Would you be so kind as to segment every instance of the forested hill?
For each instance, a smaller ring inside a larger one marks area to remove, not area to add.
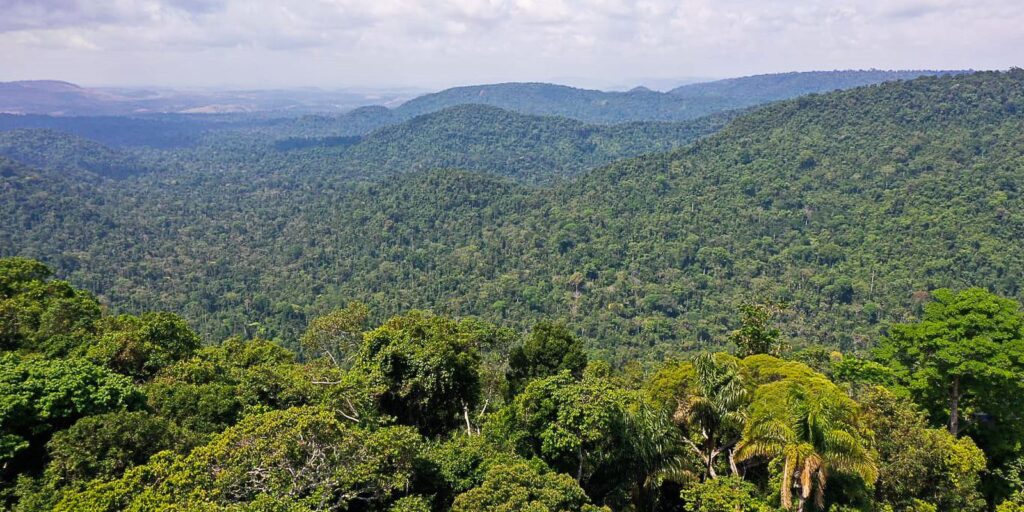
[[[397,114],[407,117],[432,112],[451,106],[470,103],[490,105],[518,112],[537,115],[555,115],[595,123],[610,123],[651,120],[658,121],[676,121],[693,119],[729,109],[727,104],[714,99],[707,102],[690,102],[675,96],[647,90],[638,90],[627,92],[609,92],[576,88],[546,83],[503,83],[498,84],[458,87],[415,98],[394,109]]]
[[[1024,178],[1024,70],[897,82],[781,102],[744,116],[691,148],[621,162],[550,189],[529,189],[501,179],[451,171],[404,174],[376,184],[351,185],[327,173],[275,168],[259,174],[236,171],[200,172],[194,162],[178,173],[106,183],[87,194],[65,194],[59,181],[34,182],[33,198],[2,185],[3,252],[43,258],[80,286],[104,291],[106,300],[132,308],[166,308],[185,313],[212,340],[230,333],[265,333],[293,339],[311,316],[351,299],[364,299],[378,316],[418,307],[459,315],[473,315],[520,326],[539,316],[563,318],[591,344],[622,360],[719,342],[735,323],[735,306],[749,300],[785,302],[787,342],[799,346],[814,342],[859,349],[875,342],[885,322],[907,318],[934,287],[975,285],[1020,298],[1019,270],[1024,268],[1024,222],[1020,184]],[[62,220],[43,214],[58,209]]]
[[[686,145],[721,128],[737,114],[729,113],[678,123],[642,122],[613,125],[590,125],[566,118],[524,115],[485,105],[462,105],[419,116],[400,124],[375,131],[353,145],[340,144],[347,139],[326,139],[321,146],[316,140],[298,139],[297,144],[314,144],[300,158],[320,157],[329,159],[329,166],[350,175],[367,176],[435,169],[452,168],[503,175],[529,182],[542,182],[579,173],[621,158],[665,151]]]
[[[148,167],[132,155],[115,150],[93,141],[61,132],[42,129],[23,129],[19,130],[0,131],[0,157],[5,157],[30,166],[70,173],[83,173],[113,178],[120,178],[148,171]]]
[[[967,71],[899,70],[844,70],[840,71],[823,71],[797,72],[757,75],[684,85],[673,89],[669,93],[694,101],[702,100],[727,102],[735,107],[750,106],[815,93],[821,93],[847,89],[897,80],[908,80],[923,76],[938,76],[967,73]]]
[[[959,73],[943,71],[852,71],[839,71],[761,75],[682,86],[668,93],[655,92],[645,88],[637,88],[627,92],[605,92],[544,83],[510,83],[457,87],[415,98],[394,109],[395,114],[404,117],[436,111],[450,106],[470,103],[485,104],[528,114],[561,116],[596,123],[611,123],[646,120],[675,121],[694,119],[716,113],[818,92],[825,92],[896,80],[904,80],[929,75]]]
[[[587,123],[606,124],[643,121],[687,121],[814,92],[821,92],[925,75],[956,73],[941,71],[833,71],[752,76],[684,86],[667,94],[639,87],[627,92],[604,92],[543,83],[512,83],[458,87],[418,97],[396,107],[364,106],[339,114],[294,114],[266,112],[223,114],[150,114],[75,116],[20,115],[0,114],[0,129],[41,128],[65,132],[117,147],[130,146],[165,149],[194,147],[206,143],[222,146],[225,141],[343,137],[365,136],[375,130],[456,106],[487,105],[529,115],[564,117]],[[16,103],[17,97],[7,99]]]
[[[153,146],[111,148],[93,140],[51,129],[20,129],[0,131],[0,155],[42,170],[87,173],[83,175],[119,178],[164,167],[194,164],[201,169],[240,166],[258,174],[265,167],[289,168],[357,179],[374,179],[393,174],[435,169],[454,168],[507,176],[529,183],[544,183],[577,174],[622,158],[665,151],[689,144],[722,128],[743,111],[731,111],[695,120],[680,122],[641,122],[612,125],[592,125],[566,118],[524,115],[484,105],[460,105],[378,129],[365,136],[346,135],[345,127],[370,128],[357,118],[364,115],[372,117],[381,113],[368,108],[345,116],[346,121],[326,116],[307,116],[285,120],[243,122],[223,120],[196,125],[195,137],[204,141],[194,148],[161,147],[158,127]],[[122,139],[118,128],[106,137],[107,123],[93,124],[76,117],[67,123],[71,131],[81,130],[116,143]],[[157,125],[174,126],[175,120],[166,115]],[[125,126],[133,126],[138,120],[125,119]],[[140,131],[153,126],[142,123]]]

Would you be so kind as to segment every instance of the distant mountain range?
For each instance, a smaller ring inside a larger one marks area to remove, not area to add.
[[[932,70],[849,70],[847,71],[822,71],[767,74],[720,80],[709,82],[689,84],[672,89],[669,93],[686,99],[708,101],[712,99],[718,99],[729,102],[736,106],[750,106],[768,102],[782,100],[813,93],[822,93],[899,80],[909,80],[923,76],[961,74],[970,72],[966,70],[938,71]]]
[[[591,123],[612,123],[636,121],[686,121],[723,111],[805,95],[922,76],[962,73],[957,71],[912,70],[906,71],[848,70],[761,75],[685,85],[664,93],[639,86],[626,92],[610,92],[543,83],[508,83],[457,87],[416,97],[408,91],[385,91],[377,95],[360,91],[326,91],[314,89],[246,91],[180,91],[165,89],[88,88],[61,81],[28,81],[0,83],[0,113],[53,115],[60,116],[131,115],[161,113],[338,113],[350,111],[374,128],[462,104],[484,104],[526,114],[560,116]],[[391,108],[357,109],[372,105]]]
[[[527,114],[561,116],[592,123],[614,123],[636,121],[685,121],[724,111],[792,98],[806,94],[827,92],[896,80],[906,80],[928,75],[962,74],[966,71],[912,70],[905,71],[849,70],[761,75],[685,85],[665,93],[653,91],[645,87],[637,87],[626,92],[605,92],[544,83],[510,83],[459,87],[417,97],[392,110],[398,118],[408,118],[456,105],[472,103],[483,104]]]

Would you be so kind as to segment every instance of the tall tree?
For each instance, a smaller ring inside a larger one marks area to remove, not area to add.
[[[522,345],[513,349],[509,357],[509,370],[507,376],[511,392],[518,394],[529,380],[557,374],[562,371],[567,371],[577,378],[581,377],[587,364],[587,357],[579,339],[574,336],[564,324],[547,321],[541,321],[534,326],[529,336]]]
[[[746,410],[749,400],[749,394],[742,380],[736,358],[725,354],[702,353],[693,359],[694,378],[678,401],[673,418],[686,433],[684,440],[701,459],[706,477],[713,479],[718,477],[715,466],[716,458],[723,453],[727,453],[733,475],[739,473],[733,456],[733,449],[740,438],[746,418]]]
[[[741,315],[741,324],[740,328],[731,332],[729,338],[737,347],[740,356],[746,356],[758,354],[765,354],[777,356],[782,352],[781,331],[774,323],[774,316],[780,311],[780,306],[775,304],[747,303],[739,307]]]
[[[859,425],[856,404],[828,381],[803,383],[796,380],[785,380],[761,386],[756,396],[749,421],[737,449],[737,460],[746,460],[759,457],[769,459],[780,468],[780,501],[784,508],[791,509],[794,505],[794,490],[797,510],[803,512],[813,494],[815,507],[824,508],[825,488],[830,474],[838,472],[857,476],[869,485],[877,479],[878,471],[863,428]]]
[[[926,407],[935,421],[945,423],[950,433],[958,435],[975,425],[977,419],[1001,429],[1003,437],[1008,438],[1024,429],[1024,419],[1019,413],[1024,407],[1024,317],[1019,303],[993,294],[977,287],[956,293],[947,289],[936,290],[932,294],[933,301],[925,305],[923,316],[919,322],[893,326],[877,353],[878,359],[893,368],[902,382],[910,389],[918,403]]]
[[[355,365],[356,371],[367,376],[371,383],[378,388],[378,400],[381,411],[396,418],[400,423],[417,427],[424,435],[433,436],[442,434],[464,422],[467,430],[471,430],[469,410],[474,410],[480,396],[480,357],[478,349],[481,336],[478,323],[469,321],[459,322],[448,318],[415,311],[406,315],[395,317],[365,335],[363,346]]]
[[[320,357],[328,357],[334,364],[347,368],[359,350],[362,339],[362,332],[365,327],[369,312],[368,306],[360,302],[349,302],[345,308],[335,309],[326,315],[318,317],[312,320],[300,340],[300,345],[309,358]]]

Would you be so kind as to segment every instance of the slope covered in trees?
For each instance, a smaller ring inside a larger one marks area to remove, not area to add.
[[[0,156],[34,167],[69,173],[83,173],[112,178],[122,178],[148,171],[147,166],[133,155],[115,150],[90,140],[55,131],[39,129],[19,129],[21,130],[0,131]]]
[[[705,99],[712,99],[729,102],[736,107],[750,106],[774,101],[783,100],[814,93],[822,93],[899,80],[908,80],[924,76],[939,76],[966,73],[961,71],[901,70],[896,71],[880,70],[844,70],[840,71],[825,71],[797,72],[757,75],[684,85],[671,90],[669,93],[694,101]]]
[[[344,119],[318,116],[271,120],[225,119],[191,123],[195,147],[174,148],[162,147],[163,136],[180,122],[169,116],[138,126],[141,131],[152,130],[149,136],[140,135],[139,144],[125,144],[120,131],[142,121],[125,119],[123,127],[104,123],[94,126],[80,119],[51,125],[113,141],[117,149],[65,132],[47,129],[17,129],[0,132],[0,156],[40,169],[120,178],[153,170],[192,165],[205,171],[217,166],[245,167],[260,173],[261,168],[277,167],[329,174],[335,179],[343,177],[364,179],[425,170],[453,168],[507,176],[530,183],[550,182],[623,158],[681,147],[718,130],[741,112],[729,112],[692,121],[674,123],[640,122],[609,126],[588,124],[563,118],[524,115],[482,105],[463,105],[424,115],[395,125],[381,128],[365,136],[350,135],[370,126],[361,124],[359,111],[348,114]]]
[[[60,181],[5,180],[3,252],[45,258],[74,281],[131,310],[160,307],[181,311],[209,339],[256,332],[293,340],[309,318],[339,302],[360,298],[381,317],[416,307],[522,325],[538,314],[564,319],[576,333],[617,361],[677,352],[709,343],[724,343],[736,304],[753,299],[780,303],[778,314],[787,318],[785,337],[796,345],[814,342],[848,349],[868,346],[888,321],[899,321],[916,312],[932,288],[982,285],[1007,296],[1020,297],[1022,183],[1024,72],[1018,70],[891,83],[783,102],[740,117],[721,132],[689,148],[620,162],[549,189],[532,189],[498,178],[456,171],[413,173],[364,184],[332,175],[329,167],[293,169],[283,157],[251,166],[225,165],[210,173],[208,160],[187,161],[180,169],[137,179],[91,185],[87,194],[69,194]]]
[[[1024,421],[1017,413],[1024,402],[1024,314],[1019,303],[979,289],[937,290],[921,316],[896,326],[874,354],[787,350],[752,315],[745,318],[733,352],[711,352],[617,369],[583,351],[581,342],[562,324],[538,320],[526,335],[473,318],[459,320],[415,310],[370,324],[368,307],[353,302],[309,323],[297,353],[266,340],[230,338],[204,347],[179,315],[157,312],[112,316],[92,295],[53,278],[46,265],[23,258],[0,259],[0,504],[13,511],[246,510],[412,512],[545,510],[554,512],[655,511],[713,512],[942,510],[1015,512],[1024,506],[1020,439]],[[956,379],[963,383],[962,418],[956,422],[958,407],[927,385]],[[942,347],[936,351],[903,349],[928,343],[931,338]]]
[[[388,174],[450,168],[503,175],[527,182],[549,181],[553,178],[570,176],[622,158],[663,151],[686,145],[721,128],[734,114],[722,114],[689,122],[670,123],[640,122],[608,126],[590,125],[564,118],[529,116],[482,105],[463,105],[416,117],[403,123],[378,130],[350,145],[341,144],[345,139],[327,139],[322,146],[311,140],[317,158],[330,158],[330,166],[341,172],[356,175]]]
[[[928,75],[959,73],[942,71],[877,71],[873,70],[791,73],[745,77],[683,86],[668,93],[659,93],[640,87],[628,92],[604,92],[543,83],[512,83],[459,87],[417,97],[397,107],[362,106],[343,113],[292,115],[269,112],[188,115],[174,114],[146,114],[57,116],[0,114],[0,130],[23,128],[42,128],[66,132],[113,146],[141,146],[161,149],[191,147],[208,142],[213,135],[216,144],[222,144],[225,139],[308,139],[362,136],[380,128],[404,122],[421,115],[434,113],[451,107],[467,105],[488,105],[523,114],[564,117],[590,123],[603,124],[644,121],[686,121],[810,93],[828,91]],[[60,87],[76,88],[70,84],[56,84]],[[11,96],[10,101],[17,103],[17,96]]]
[[[458,87],[415,98],[394,109],[395,114],[402,116],[418,115],[461,104],[484,104],[535,115],[554,115],[595,123],[614,123],[645,120],[676,121],[694,119],[716,113],[795,97],[811,93],[832,91],[896,80],[904,80],[924,76],[959,72],[929,71],[852,71],[840,71],[762,75],[687,85],[663,94],[644,88],[636,88],[627,92],[609,92],[583,89],[544,83],[511,83]]]

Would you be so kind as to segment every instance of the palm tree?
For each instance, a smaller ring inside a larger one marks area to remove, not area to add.
[[[697,441],[685,435],[682,439],[700,458],[704,465],[705,476],[712,479],[717,478],[715,463],[717,456],[728,451],[730,466],[734,475],[738,473],[732,451],[741,436],[746,417],[746,407],[749,395],[741,379],[737,361],[732,357],[725,354],[700,353],[692,362],[695,373],[695,379],[692,391],[680,399],[673,418],[678,425],[698,437]]]
[[[631,490],[633,506],[635,511],[647,511],[656,509],[662,484],[672,482],[680,485],[697,480],[697,476],[690,471],[681,444],[678,440],[680,433],[672,421],[667,411],[662,408],[641,402],[636,410],[627,416],[627,428],[631,469],[627,473],[634,475],[636,479]]]
[[[829,475],[835,471],[859,476],[866,483],[873,483],[877,478],[877,470],[872,452],[867,448],[867,442],[857,425],[855,404],[835,389],[811,391],[797,383],[786,383],[789,396],[782,409],[768,407],[752,417],[737,448],[737,459],[742,460],[760,457],[778,461],[782,467],[780,496],[782,505],[789,510],[793,505],[793,491],[797,490],[797,510],[802,512],[813,491],[817,509],[824,508],[824,492]]]

